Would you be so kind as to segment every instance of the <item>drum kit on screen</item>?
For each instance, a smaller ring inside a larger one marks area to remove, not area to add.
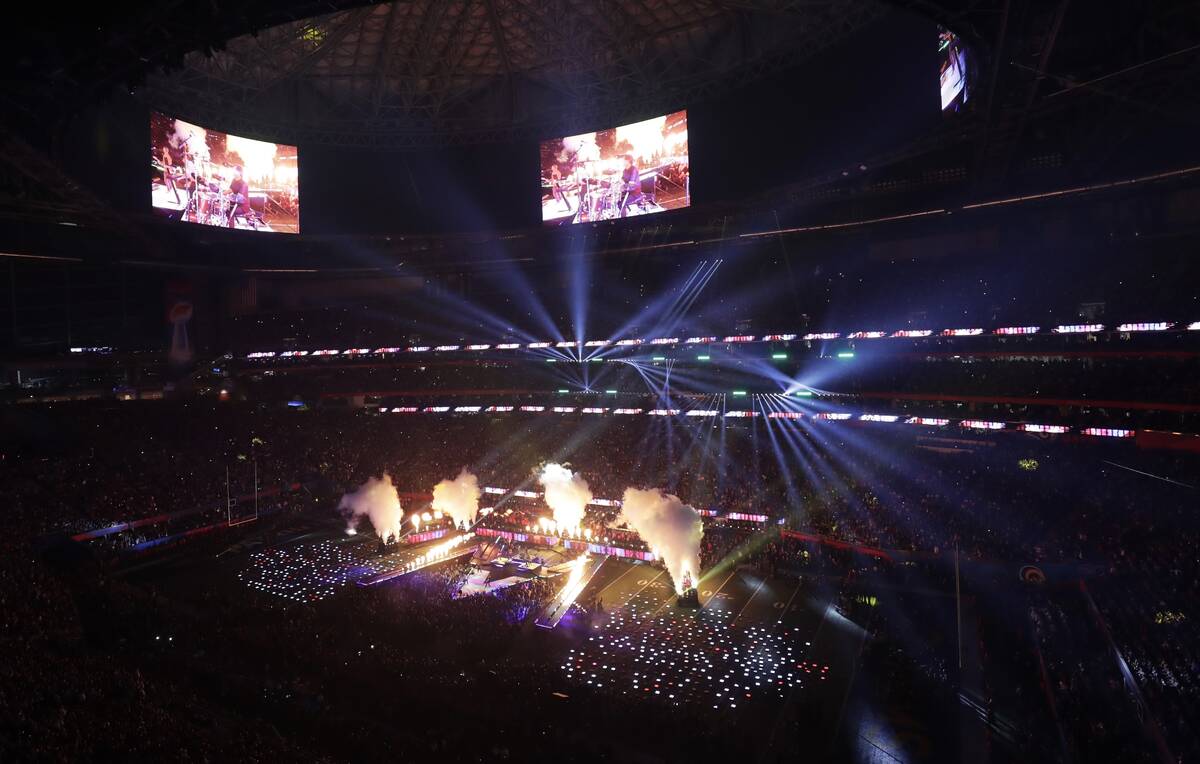
[[[152,165],[163,174],[164,183],[169,181],[186,201],[182,210],[182,220],[214,226],[231,226],[235,217],[243,217],[250,227],[257,228],[266,223],[252,208],[247,212],[248,200],[243,194],[229,192],[229,187],[235,176],[233,168],[204,159],[197,159],[186,153],[183,165],[165,165],[157,159],[152,159]]]
[[[627,192],[636,192],[638,183],[627,184],[623,181],[620,168],[605,167],[592,173],[579,173],[574,177],[559,179],[542,177],[542,186],[551,190],[552,201],[562,201],[570,207],[570,197],[575,196],[578,205],[574,208],[576,222],[590,222],[615,219],[621,216],[621,205]],[[652,201],[647,197],[643,197],[630,206],[640,206],[644,212],[646,204]]]

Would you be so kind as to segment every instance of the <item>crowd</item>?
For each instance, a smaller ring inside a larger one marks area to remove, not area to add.
[[[495,597],[455,599],[462,572],[449,565],[387,590],[394,611],[383,624],[357,592],[336,599],[350,609],[335,616],[316,606],[251,614],[236,598],[214,593],[197,607],[114,576],[108,559],[121,545],[85,546],[88,573],[59,573],[48,562],[64,534],[165,514],[174,518],[114,537],[146,539],[225,518],[226,468],[232,497],[253,495],[255,468],[261,492],[301,485],[274,498],[289,513],[330,512],[342,492],[385,470],[393,476],[408,509],[420,509],[433,484],[467,466],[487,485],[538,490],[533,474],[544,460],[565,461],[587,479],[595,497],[618,498],[628,486],[660,487],[701,509],[767,514],[766,525],[707,519],[701,557],[705,570],[726,559],[768,575],[831,576],[851,587],[898,586],[947,590],[951,549],[969,566],[1059,565],[1101,572],[1091,589],[1104,620],[1175,752],[1191,752],[1190,716],[1197,687],[1194,652],[1195,553],[1189,547],[1192,457],[1140,453],[1126,444],[1087,448],[1029,438],[1014,440],[925,436],[868,437],[863,429],[814,427],[785,433],[750,423],[722,428],[644,418],[564,424],[556,419],[486,417],[398,417],[353,410],[296,411],[244,403],[164,403],[80,404],[8,412],[1,468],[9,494],[0,604],[12,615],[0,633],[11,656],[3,691],[37,696],[2,743],[20,747],[56,734],[86,758],[114,739],[88,730],[111,728],[72,688],[124,698],[150,727],[171,717],[181,697],[201,709],[178,735],[195,737],[194,758],[236,755],[233,745],[260,743],[262,751],[286,756],[294,744],[332,753],[337,722],[368,738],[382,734],[369,708],[355,705],[350,687],[291,670],[337,660],[359,680],[376,672],[405,677],[436,700],[428,708],[454,708],[476,725],[488,717],[457,698],[475,681],[501,696],[529,701],[548,681],[541,658],[522,654],[515,635],[553,591],[540,583],[512,588]],[[1104,735],[1086,733],[1096,719],[1085,699],[1112,684],[1094,633],[1074,645],[1081,614],[1048,601],[1028,608],[1069,744],[1082,752],[1099,740],[1132,740],[1126,717],[1112,704]],[[261,705],[265,719],[325,719],[299,741],[271,737],[270,725],[254,727],[236,741],[206,739],[201,724],[218,724],[231,696]],[[432,733],[418,742],[431,756],[480,749],[455,734],[456,722],[408,707]],[[523,528],[545,513],[539,502],[511,497],[500,502],[489,522]],[[516,731],[562,745],[579,737],[534,722],[510,727],[494,746],[517,758]],[[892,561],[776,535],[781,527],[890,551]],[[983,618],[981,651],[1002,667],[1012,629]],[[902,648],[923,667],[927,681],[950,681],[946,651]],[[639,543],[629,531],[610,527],[618,509],[596,506],[587,523],[624,544]],[[1037,693],[1013,690],[997,669],[988,693],[1015,708]],[[175,651],[155,668],[144,661],[151,632],[172,637]],[[135,732],[146,736],[141,751],[164,745],[163,734],[137,726],[121,731],[123,746]],[[82,677],[47,677],[46,651]],[[249,656],[271,655],[265,684]],[[229,543],[201,537],[191,547]],[[178,687],[174,678],[181,661],[187,669]],[[473,655],[469,671],[454,656]],[[398,622],[404,630],[375,638]],[[900,559],[929,561],[916,569]]]

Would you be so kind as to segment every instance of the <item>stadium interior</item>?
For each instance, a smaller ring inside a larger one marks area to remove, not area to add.
[[[1188,0],[1096,4],[1055,0],[220,0],[134,3],[22,11],[2,55],[0,133],[0,557],[0,758],[5,761],[800,762],[1182,762],[1200,759],[1200,545],[1200,11]]]

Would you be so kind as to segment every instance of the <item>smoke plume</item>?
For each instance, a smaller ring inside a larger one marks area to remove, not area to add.
[[[616,523],[627,525],[635,530],[658,557],[662,558],[671,577],[677,593],[683,593],[685,577],[690,579],[692,587],[697,584],[700,573],[700,545],[703,534],[702,518],[692,506],[686,505],[676,496],[664,493],[658,489],[639,489],[630,487],[624,492],[622,512]]]
[[[470,472],[464,467],[455,480],[444,479],[433,488],[432,509],[449,515],[453,520],[456,527],[473,524],[478,514],[480,497],[481,493],[476,475]]]
[[[555,463],[549,463],[543,466],[538,478],[545,491],[545,501],[553,512],[554,519],[560,529],[573,530],[580,528],[585,515],[587,505],[594,498],[586,480],[563,465]]]
[[[385,472],[380,479],[371,477],[355,491],[344,495],[337,508],[346,515],[351,529],[355,528],[362,516],[368,517],[380,538],[386,543],[390,540],[399,539],[403,514],[398,494],[390,476]]]

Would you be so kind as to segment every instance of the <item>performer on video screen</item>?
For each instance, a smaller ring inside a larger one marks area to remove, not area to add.
[[[162,165],[162,172],[164,181],[167,188],[174,194],[175,201],[178,205],[180,199],[177,187],[174,181],[174,177],[176,172],[176,165],[167,146],[165,146],[161,149],[160,156],[160,161]]]
[[[553,164],[551,168],[550,178],[553,198],[563,204],[567,212],[573,211],[570,204],[566,198],[562,188],[562,174],[557,164]]]
[[[232,204],[227,223],[228,227],[234,227],[234,219],[240,216],[251,222],[252,211],[249,202],[249,192],[248,185],[244,179],[242,166],[237,164],[234,168],[234,177],[230,184],[229,191]]]
[[[620,208],[620,217],[626,217],[627,207],[632,203],[640,202],[643,198],[640,179],[640,175],[633,154],[625,154],[625,165],[622,175],[622,181],[624,185],[624,193]]]

